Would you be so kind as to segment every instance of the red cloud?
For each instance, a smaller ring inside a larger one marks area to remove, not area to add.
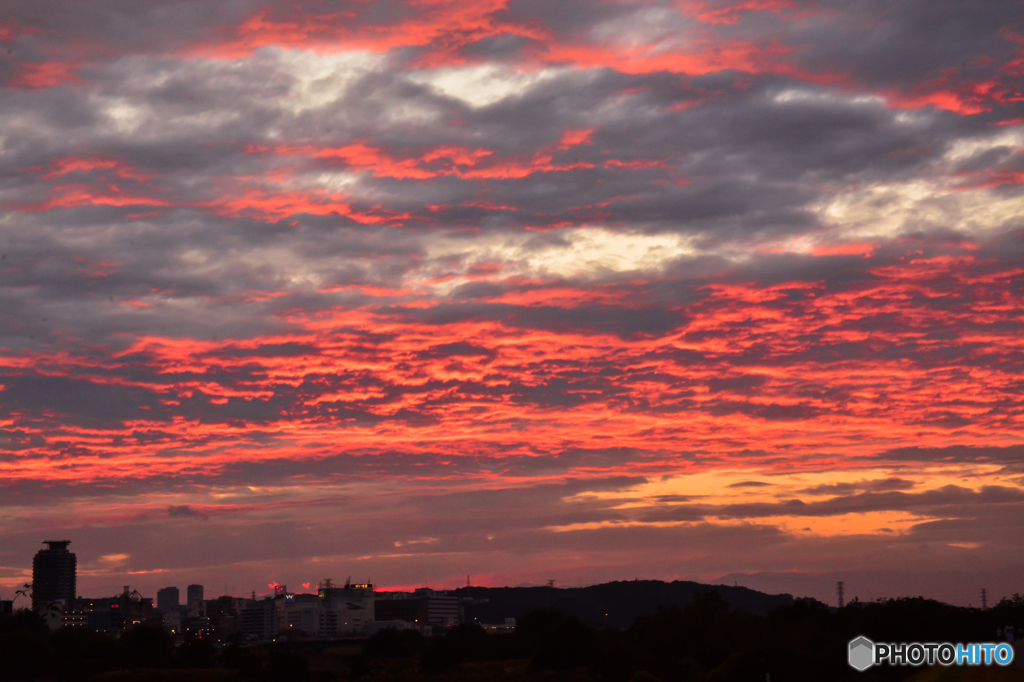
[[[15,76],[8,84],[13,87],[34,89],[55,87],[67,83],[79,83],[83,80],[78,76],[77,72],[80,67],[78,63],[63,61],[53,61],[33,64],[22,64]]]
[[[823,258],[867,257],[871,275],[845,287],[798,280],[771,285],[710,283],[700,300],[656,312],[677,320],[666,334],[628,337],[560,322],[574,311],[643,313],[654,303],[646,282],[582,289],[534,280],[474,300],[477,311],[505,310],[505,320],[481,318],[435,324],[419,321],[449,304],[407,289],[364,289],[365,305],[326,311],[290,310],[286,319],[295,331],[286,335],[221,341],[163,337],[140,338],[122,353],[69,354],[46,352],[2,356],[9,427],[37,440],[0,466],[6,477],[86,480],[116,476],[185,475],[199,467],[212,476],[238,461],[400,451],[432,456],[493,458],[563,448],[621,447],[664,452],[700,450],[725,461],[755,449],[783,462],[821,452],[867,454],[885,445],[943,446],[953,435],[960,443],[999,444],[1021,428],[1020,415],[1004,407],[1015,403],[1016,382],[1011,359],[1021,352],[1017,333],[1001,321],[1024,319],[1024,303],[1007,293],[1022,269],[996,269],[970,255],[876,261],[869,244],[821,251]],[[64,413],[73,406],[54,403],[43,412],[30,406],[20,382],[38,381],[35,366],[72,383],[64,390],[84,395],[129,395],[136,408],[88,428]],[[587,469],[590,474],[657,471],[669,461],[649,459]],[[401,313],[378,307],[380,296],[404,303]],[[187,458],[164,454],[170,444],[193,453]],[[524,323],[537,314],[552,321],[544,328]],[[251,437],[274,434],[254,451]],[[484,268],[477,277],[501,277],[501,271]],[[983,349],[986,359],[978,365],[970,348]],[[161,306],[159,292],[141,302]],[[415,468],[392,473],[417,478]],[[511,434],[509,424],[530,425]]]

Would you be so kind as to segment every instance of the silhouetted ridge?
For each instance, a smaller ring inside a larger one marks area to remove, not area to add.
[[[575,616],[593,627],[628,628],[637,617],[655,613],[660,606],[673,606],[681,608],[692,602],[697,594],[707,591],[715,592],[734,609],[761,616],[765,616],[778,607],[791,605],[795,599],[789,594],[771,595],[744,587],[720,585],[709,585],[688,581],[635,580],[631,581],[618,581],[585,587],[563,588],[545,586],[529,587],[464,587],[454,591],[460,597],[472,597],[474,601],[466,604],[466,618],[469,622],[500,623],[507,617],[519,618],[536,609],[554,608],[567,615]]]

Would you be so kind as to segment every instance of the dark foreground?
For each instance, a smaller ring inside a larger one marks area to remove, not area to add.
[[[475,625],[460,625],[443,636],[424,638],[417,633],[385,631],[363,641],[303,642],[247,647],[229,645],[219,648],[200,640],[175,646],[163,631],[142,628],[127,632],[119,639],[82,630],[48,631],[33,614],[24,612],[0,621],[0,680],[33,680],[119,682],[284,682],[455,680],[622,682],[763,682],[829,681],[994,682],[1024,680],[1019,667],[875,667],[859,674],[846,664],[846,647],[850,639],[862,634],[878,642],[993,642],[997,627],[1024,625],[1024,599],[1018,596],[986,611],[955,607],[922,599],[904,599],[875,603],[854,603],[836,612],[814,601],[797,601],[762,617],[731,609],[717,594],[705,593],[683,608],[666,608],[636,619],[629,628],[598,630],[555,610],[535,610],[520,620],[515,634],[489,635]]]

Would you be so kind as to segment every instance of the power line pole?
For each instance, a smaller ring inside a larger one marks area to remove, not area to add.
[[[844,582],[839,580],[836,584],[837,592],[837,596],[838,608],[844,608]]]

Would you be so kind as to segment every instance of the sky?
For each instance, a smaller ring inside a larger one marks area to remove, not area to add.
[[[388,588],[539,584],[569,586],[638,578],[736,584],[835,602],[835,581],[860,600],[920,595],[965,605],[1024,591],[1024,20],[1018,1],[560,0],[93,1],[33,0],[0,8],[0,593],[10,600],[44,539],[71,539],[83,596],[204,583],[207,595],[265,593],[276,583],[301,592],[325,578],[369,581]]]

